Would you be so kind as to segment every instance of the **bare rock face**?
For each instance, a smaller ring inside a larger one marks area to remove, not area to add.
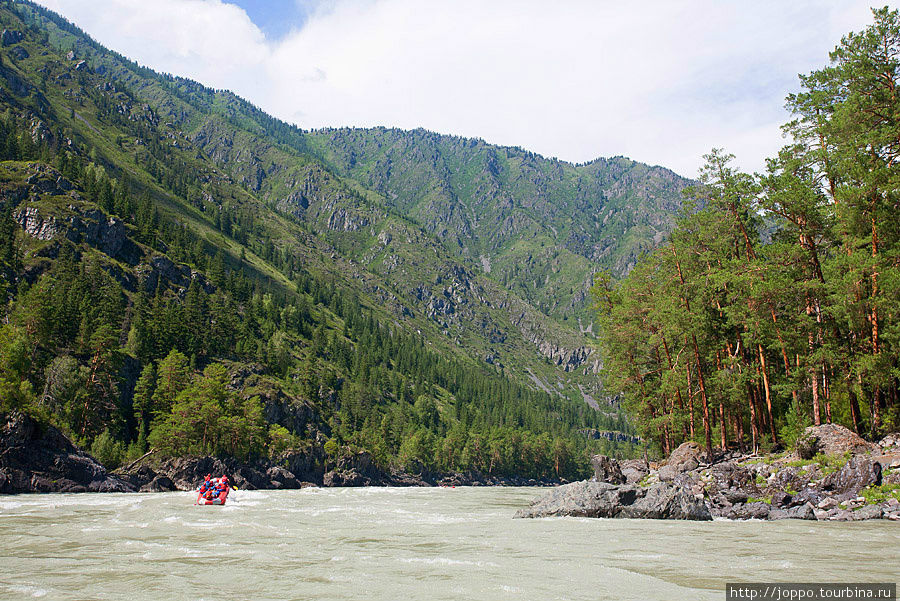
[[[325,487],[336,486],[367,486],[384,484],[390,478],[375,463],[374,459],[370,453],[363,451],[350,456],[342,457],[332,471],[326,472],[323,477],[323,483]]]
[[[558,487],[546,495],[533,501],[530,507],[519,511],[514,516],[518,518],[529,518],[558,516],[698,520],[711,520],[711,515],[705,503],[678,486],[664,483],[660,483],[650,488],[644,488],[627,485],[618,486],[604,482],[582,481]]]
[[[294,475],[294,474],[279,466],[273,466],[268,469],[266,473],[267,478],[269,478],[272,488],[281,489],[297,489],[301,488],[301,483]]]
[[[152,481],[140,488],[140,492],[168,492],[177,490],[177,488],[170,478],[164,475],[157,475]]]
[[[135,489],[126,482],[111,474],[97,461],[77,448],[58,430],[51,426],[42,426],[28,415],[15,412],[10,414],[0,414],[0,493],[63,492],[131,492]]]
[[[845,427],[837,424],[822,424],[824,425],[807,427],[799,442],[805,447],[805,453],[809,458],[818,453],[822,453],[826,455],[839,455],[849,452],[853,454],[859,454],[878,450],[877,445],[867,442],[858,435]]]
[[[842,500],[856,497],[860,489],[876,482],[877,476],[875,464],[867,457],[859,455],[853,457],[838,471],[828,475],[823,484],[823,489],[831,491],[835,499]]]
[[[593,455],[591,461],[594,471],[594,481],[615,484],[622,484],[626,482],[626,478],[623,474],[617,461],[605,455]]]
[[[24,35],[21,31],[5,29],[0,34],[0,44],[4,47],[19,43],[24,39]]]

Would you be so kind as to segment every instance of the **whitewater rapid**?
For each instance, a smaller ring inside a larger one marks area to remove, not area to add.
[[[193,505],[194,493],[0,496],[0,599],[43,598],[57,600],[109,599],[274,600],[512,600],[621,600],[723,599],[725,583],[772,581],[829,582],[895,582],[898,576],[896,554],[900,537],[900,524],[883,521],[854,523],[772,522],[682,522],[562,518],[513,520],[513,512],[544,491],[518,488],[359,488],[286,491],[237,491],[224,507]]]

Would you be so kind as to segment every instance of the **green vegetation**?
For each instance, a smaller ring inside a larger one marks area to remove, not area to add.
[[[787,467],[805,467],[814,465],[819,466],[823,474],[829,474],[837,471],[847,464],[851,457],[850,451],[840,455],[827,455],[820,453],[808,460],[801,459],[788,462],[784,464]]]
[[[766,504],[771,505],[772,501],[772,495],[760,498],[749,496],[746,502],[747,504],[761,502]]]
[[[600,277],[593,291],[600,314],[607,389],[624,393],[627,410],[641,433],[666,452],[690,438],[706,445],[762,447],[766,434],[774,444],[791,444],[805,425],[835,421],[873,438],[900,425],[900,331],[897,327],[900,295],[897,142],[900,120],[896,90],[900,80],[900,17],[896,11],[874,10],[874,23],[861,33],[848,35],[831,55],[831,65],[801,78],[804,90],[787,98],[796,118],[784,127],[794,140],[769,162],[767,173],[753,176],[733,170],[730,156],[716,149],[709,155],[698,185],[689,191],[692,202],[667,243],[647,257],[619,284]]]
[[[896,499],[900,502],[900,484],[883,484],[879,486],[868,486],[860,491],[860,496],[865,498],[866,505],[879,504],[884,502],[892,498]]]

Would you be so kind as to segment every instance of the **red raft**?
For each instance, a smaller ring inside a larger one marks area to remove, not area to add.
[[[231,488],[226,477],[218,479],[208,479],[202,484],[198,490],[198,496],[196,504],[201,505],[224,505]]]

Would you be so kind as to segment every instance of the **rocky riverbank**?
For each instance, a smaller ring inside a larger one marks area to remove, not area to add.
[[[39,492],[128,492],[134,489],[126,482],[109,472],[97,461],[77,448],[61,433],[51,426],[43,426],[27,415],[15,413],[7,416],[0,415],[0,493]]]
[[[246,463],[231,459],[207,457],[160,458],[152,453],[112,473],[92,457],[79,449],[56,428],[40,424],[28,415],[13,413],[0,416],[0,494],[66,492],[158,492],[195,489],[207,474],[227,474],[239,489],[295,489],[310,486],[555,486],[561,481],[492,476],[476,473],[435,474],[423,469],[415,473],[381,469],[367,451],[337,458],[328,457],[324,450],[324,440],[314,441],[307,450],[287,452],[275,458]]]
[[[530,507],[519,511],[515,517],[564,516],[709,520],[713,518],[778,520],[791,519],[850,521],[873,519],[900,520],[900,433],[887,436],[876,444],[867,442],[842,426],[829,424],[806,429],[794,452],[777,455],[748,456],[737,453],[721,454],[708,463],[699,445],[690,441],[678,447],[665,462],[651,463],[641,460],[618,461],[604,456],[594,456],[593,461],[595,474],[592,480],[563,486],[534,501]]]

